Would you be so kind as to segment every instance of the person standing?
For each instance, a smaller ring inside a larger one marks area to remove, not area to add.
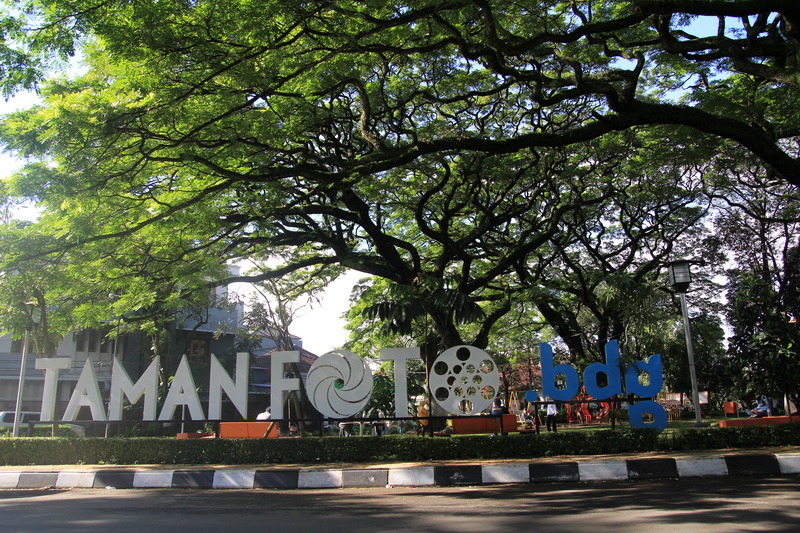
[[[546,417],[546,427],[548,432],[550,431],[557,432],[556,423],[556,417],[558,410],[558,408],[555,402],[551,401],[551,402],[547,404]]]
[[[425,436],[426,430],[432,436],[432,431],[429,427],[429,420],[428,418],[430,413],[427,402],[424,401],[419,403],[417,411],[417,415],[419,426],[417,430],[417,435]]]

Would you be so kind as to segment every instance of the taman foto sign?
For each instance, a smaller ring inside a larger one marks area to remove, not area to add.
[[[178,406],[187,408],[193,420],[220,420],[223,391],[246,420],[249,384],[249,357],[247,353],[238,353],[234,377],[229,375],[215,356],[211,356],[209,387],[208,416],[204,412],[186,356],[181,360],[161,410],[157,413],[159,357],[155,358],[135,383],[118,361],[114,361],[108,410],[106,414],[93,366],[87,359],[62,420],[74,421],[82,405],[89,407],[94,421],[122,420],[124,398],[133,405],[143,401],[143,420],[171,421]],[[495,363],[485,351],[471,346],[457,346],[444,351],[433,364],[428,381],[432,397],[445,411],[452,413],[477,414],[487,408],[499,391],[499,374]],[[365,407],[372,393],[372,373],[365,360],[350,352],[341,350],[324,354],[317,359],[308,372],[305,386],[308,397],[318,411],[329,418],[340,419],[354,416]],[[617,340],[606,344],[605,363],[591,363],[583,372],[583,384],[588,394],[598,400],[607,399],[623,393],[622,382],[624,378],[626,394],[654,398],[663,386],[661,356],[657,355],[627,365],[621,374]],[[528,402],[547,396],[557,401],[568,401],[577,395],[581,385],[577,369],[567,363],[554,365],[552,347],[543,342],[540,346],[542,373],[542,392],[530,391],[525,395]],[[380,359],[394,362],[396,417],[408,417],[407,361],[420,358],[420,348],[385,348],[380,350]],[[271,405],[281,405],[286,392],[300,389],[301,383],[298,377],[284,377],[284,364],[300,362],[300,351],[273,351],[271,359]],[[53,421],[59,371],[69,368],[70,358],[39,358],[35,366],[45,373],[41,418]],[[666,428],[667,416],[662,406],[650,399],[629,404],[630,423],[634,427],[655,427],[661,430]],[[652,415],[653,422],[646,424],[644,415]],[[599,385],[599,374],[605,375],[604,385]],[[556,386],[558,375],[563,386]],[[649,380],[639,379],[646,374]]]

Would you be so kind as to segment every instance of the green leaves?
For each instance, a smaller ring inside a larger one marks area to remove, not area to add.
[[[655,298],[659,265],[674,255],[698,249],[703,236],[700,176],[720,178],[746,150],[786,181],[797,180],[796,128],[795,36],[775,31],[778,11],[749,13],[750,3],[733,20],[743,35],[692,36],[693,6],[646,2],[491,2],[317,3],[276,1],[102,2],[49,0],[5,3],[12,8],[0,24],[9,70],[0,77],[7,90],[36,85],[79,46],[86,68],[69,78],[51,79],[42,88],[43,106],[4,117],[0,142],[31,162],[9,182],[11,194],[37,199],[45,212],[39,226],[17,234],[21,240],[35,234],[44,237],[36,246],[9,249],[6,264],[35,269],[36,261],[57,257],[67,279],[84,282],[70,292],[76,321],[97,322],[104,313],[89,310],[105,292],[122,296],[103,312],[148,315],[205,298],[209,285],[226,278],[225,263],[243,258],[279,262],[266,277],[295,273],[307,280],[336,264],[388,280],[395,289],[376,289],[366,317],[386,323],[388,333],[407,335],[430,329],[443,346],[470,340],[485,346],[507,310],[534,304],[564,339],[592,331],[569,349],[583,357],[601,340],[636,330],[636,339],[654,338],[644,325]],[[730,1],[709,6],[727,13]]]
[[[742,272],[733,277],[728,297],[731,302],[728,319],[736,335],[729,339],[729,352],[733,364],[744,371],[746,389],[749,394],[787,394],[794,401],[800,400],[800,383],[797,378],[800,365],[797,346],[800,341],[800,332],[792,319],[791,311],[769,280],[762,276]]]

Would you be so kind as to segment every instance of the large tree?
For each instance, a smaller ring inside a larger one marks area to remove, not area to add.
[[[122,153],[140,152],[142,163],[153,158],[183,161],[215,174],[227,169],[229,180],[294,168],[290,175],[373,173],[428,154],[454,149],[509,153],[532,146],[565,145],[642,124],[681,124],[742,144],[790,181],[797,180],[799,162],[788,149],[796,139],[794,104],[799,83],[796,54],[800,11],[793,0],[728,1],[724,0],[542,1],[514,4],[481,0],[382,2],[195,2],[33,1],[4,19],[7,38],[2,52],[11,68],[3,72],[7,89],[33,85],[55,58],[73,53],[79,39],[90,39],[112,68],[104,77],[106,87],[135,69],[138,86],[122,98],[108,99],[94,118],[110,127],[104,134],[120,141]],[[757,94],[777,96],[768,123],[750,123],[749,110],[725,94],[733,79],[754,80]],[[275,154],[257,173],[218,159],[222,152],[241,164],[260,149]],[[569,121],[562,117],[558,129],[540,128],[542,120],[566,109],[591,108],[592,112]],[[679,89],[686,91],[684,104],[676,103],[665,93]],[[701,105],[709,98],[726,101],[725,110]],[[185,113],[193,119],[191,126],[177,127]],[[514,113],[513,128],[502,115]],[[282,143],[273,137],[280,131],[288,138]]]
[[[620,340],[630,358],[636,359],[664,351],[665,325],[678,319],[679,313],[671,303],[666,285],[666,264],[677,258],[701,257],[713,263],[717,258],[707,244],[708,231],[703,222],[712,203],[703,195],[697,156],[710,157],[684,136],[672,147],[664,144],[663,139],[669,133],[660,130],[607,136],[598,146],[598,152],[619,162],[605,177],[615,183],[615,193],[603,203],[571,213],[564,220],[561,233],[551,241],[548,255],[539,255],[545,266],[522,278],[529,286],[528,298],[562,340],[574,361],[588,362],[603,358],[605,344],[612,339]],[[709,277],[714,271],[713,264],[706,270]]]
[[[766,393],[772,397],[784,394],[796,405],[800,405],[800,381],[797,376],[800,371],[800,329],[787,311],[790,306],[778,293],[773,285],[760,276],[743,272],[731,281],[729,293],[730,305],[728,319],[735,333],[731,338],[728,351],[731,358],[730,362],[740,393],[747,393],[751,398]]]
[[[720,209],[714,221],[721,244],[736,264],[728,270],[728,300],[727,319],[733,331],[728,350],[730,370],[738,395],[787,394],[797,406],[800,399],[800,380],[797,373],[800,337],[797,322],[800,312],[800,219],[798,213],[800,194],[796,188],[777,181],[771,170],[746,158],[740,158],[737,165],[724,166],[708,184],[722,189],[714,191]]]
[[[12,68],[2,72],[7,91],[36,84],[56,58],[69,56],[80,43],[86,69],[74,79],[54,79],[43,86],[44,105],[5,118],[0,137],[7,147],[34,161],[16,177],[13,193],[38,199],[50,218],[43,230],[51,239],[47,248],[9,252],[4,259],[12,267],[55,253],[72,253],[70,265],[87,264],[96,288],[124,284],[122,272],[133,272],[140,288],[159,280],[177,280],[166,304],[181,303],[181,295],[202,291],[209,279],[224,277],[223,261],[250,256],[266,261],[280,254],[287,261],[249,280],[277,277],[300,269],[346,266],[415,290],[432,321],[439,346],[470,340],[484,346],[490,326],[511,304],[503,299],[510,276],[534,278],[543,264],[533,253],[555,239],[561,221],[616,191],[598,178],[606,161],[593,155],[594,143],[616,132],[665,126],[664,143],[673,145],[687,126],[726,149],[731,143],[748,150],[786,180],[796,182],[800,163],[796,157],[797,11],[794,1],[666,1],[660,0],[513,3],[469,0],[385,2],[122,1],[40,0],[5,17],[3,55]],[[454,305],[482,304],[487,318],[478,330],[459,330]],[[696,15],[717,22],[713,34],[692,35]],[[127,291],[121,302],[148,307],[146,290]],[[742,93],[759,103],[761,121],[754,121]],[[606,277],[621,265],[600,257]],[[683,86],[682,102],[673,94]]]

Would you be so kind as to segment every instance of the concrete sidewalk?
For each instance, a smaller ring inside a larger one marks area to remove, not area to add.
[[[239,489],[307,489],[408,486],[436,486],[606,481],[752,475],[800,475],[800,451],[796,448],[773,449],[683,453],[679,454],[645,454],[625,456],[582,456],[516,460],[462,461],[400,464],[342,465],[258,465],[124,466],[120,465],[10,466],[0,468],[0,489],[136,488]]]

